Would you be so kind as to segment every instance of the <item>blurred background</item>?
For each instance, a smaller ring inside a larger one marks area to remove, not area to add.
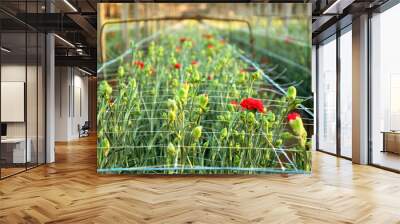
[[[112,60],[124,53],[129,48],[131,41],[138,41],[179,22],[169,20],[147,21],[113,24],[105,26],[103,31],[100,35],[100,29],[104,23],[112,21],[136,19],[176,17],[191,17],[201,15],[215,18],[234,19],[241,19],[250,23],[251,33],[246,23],[241,22],[204,20],[204,23],[219,30],[221,36],[231,44],[235,44],[244,51],[246,55],[259,64],[262,69],[268,73],[270,77],[285,89],[292,84],[298,88],[298,95],[306,97],[312,96],[311,85],[311,4],[271,3],[252,3],[230,4],[206,3],[184,4],[140,3],[131,4],[121,3],[103,3],[98,5],[98,41],[104,42],[104,48],[98,48],[98,62]],[[311,99],[304,103],[312,112],[313,104]],[[254,43],[250,41],[249,35],[253,35]]]

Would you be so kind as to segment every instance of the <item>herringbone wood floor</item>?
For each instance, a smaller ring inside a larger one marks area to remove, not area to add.
[[[276,175],[252,176],[187,176],[183,177],[159,176],[112,176],[96,174],[96,151],[94,138],[87,138],[67,144],[57,144],[56,153],[57,163],[40,167],[10,178],[0,181],[0,223],[153,223],[371,223],[375,224],[400,223],[400,175],[375,168],[366,166],[353,165],[348,161],[317,152],[313,156],[313,175],[292,175],[288,176]]]

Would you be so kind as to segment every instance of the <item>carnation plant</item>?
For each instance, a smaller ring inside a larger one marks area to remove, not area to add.
[[[299,173],[310,172],[311,166],[310,142],[298,109],[302,101],[297,96],[295,87],[288,87],[286,96],[277,94],[263,78],[263,73],[240,59],[236,48],[212,33],[189,29],[171,34],[165,34],[159,39],[142,48],[133,44],[132,55],[126,60],[121,60],[117,71],[98,82],[98,167],[100,172],[161,173],[169,174],[194,173],[204,174],[225,173],[292,172]]]

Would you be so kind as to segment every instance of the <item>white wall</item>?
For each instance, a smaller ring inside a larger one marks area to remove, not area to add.
[[[1,81],[11,81],[26,82],[25,78],[26,74],[26,68],[29,75],[33,73],[36,74],[36,67],[32,66],[28,66],[15,64],[6,64],[1,66]],[[7,137],[25,137],[25,122],[7,122]],[[32,98],[36,98],[36,89],[28,88],[27,99],[28,104],[34,101]],[[34,120],[36,124],[36,113],[27,113],[29,123]],[[36,81],[33,84],[31,79],[29,84],[36,85]],[[36,107],[36,100],[34,105],[29,105]],[[7,110],[7,108],[0,108],[3,110]],[[28,128],[32,126],[34,125],[28,125]],[[30,93],[29,90],[35,91]]]
[[[22,82],[26,83],[26,106],[23,106],[22,111],[24,114],[26,109],[27,120],[22,122],[7,122],[7,137],[12,138],[23,138],[27,136],[31,143],[30,147],[32,152],[32,161],[35,162],[38,157],[40,163],[44,163],[44,154],[45,147],[44,136],[45,132],[44,128],[45,124],[44,115],[44,84],[43,79],[44,75],[40,66],[34,66],[22,64],[18,64],[3,64],[1,67],[1,81],[7,82]],[[10,110],[10,108],[1,108],[2,111]],[[2,95],[2,98],[7,96]]]
[[[55,141],[64,141],[68,140],[69,127],[68,123],[69,111],[69,105],[68,101],[70,100],[68,95],[69,91],[70,79],[69,72],[69,68],[65,67],[56,67],[55,70]]]
[[[67,141],[79,138],[78,128],[78,124],[83,125],[88,119],[88,78],[81,72],[78,69],[70,67],[56,67],[56,77],[55,108],[55,141]]]

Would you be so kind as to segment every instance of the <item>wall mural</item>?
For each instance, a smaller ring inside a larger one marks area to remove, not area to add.
[[[309,173],[311,169],[311,140],[313,117],[310,81],[311,53],[310,31],[311,11],[307,4],[214,4],[207,3],[191,4],[141,4],[137,3],[121,4],[104,3],[99,5],[98,94],[98,127],[97,160],[99,173],[172,174],[245,174],[268,173]]]

